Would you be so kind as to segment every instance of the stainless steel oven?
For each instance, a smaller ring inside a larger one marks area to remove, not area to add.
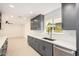
[[[75,56],[75,51],[69,49],[56,45],[52,46],[54,47],[53,52],[54,54],[52,55],[57,56]]]

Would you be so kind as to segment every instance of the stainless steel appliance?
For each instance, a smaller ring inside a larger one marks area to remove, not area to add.
[[[75,51],[69,49],[56,45],[52,46],[54,47],[53,52],[54,54],[52,55],[57,56],[75,56]]]

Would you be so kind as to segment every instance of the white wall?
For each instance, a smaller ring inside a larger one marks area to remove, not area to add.
[[[24,37],[24,25],[20,25],[16,24],[17,25],[13,24],[9,24],[11,25],[7,24],[5,25],[6,27],[6,33],[9,38],[18,37]]]
[[[6,36],[6,31],[5,25],[4,21],[5,23],[5,19],[2,13],[2,17],[1,22],[2,20],[1,25],[0,36]]]
[[[27,35],[29,34],[31,30],[30,29],[30,19],[27,19],[27,23],[25,25],[25,31],[24,36],[27,40]]]
[[[2,14],[2,29],[0,31],[0,36],[6,36],[6,35],[11,38],[12,37],[24,37],[24,28],[26,20],[25,22],[26,19],[24,18],[11,18],[10,15],[8,15]],[[5,21],[7,20],[11,23],[14,23],[12,24],[5,24]]]

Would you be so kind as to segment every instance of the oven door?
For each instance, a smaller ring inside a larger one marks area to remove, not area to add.
[[[75,56],[75,51],[65,48],[62,47],[57,45],[52,46],[55,48],[53,50],[54,54],[52,55],[57,56]]]

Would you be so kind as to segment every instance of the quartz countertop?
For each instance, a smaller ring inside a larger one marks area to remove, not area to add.
[[[35,37],[41,40],[46,41],[50,43],[64,47],[70,49],[74,51],[76,51],[76,35],[75,31],[63,31],[63,32],[59,34],[60,33],[56,34],[58,33],[55,34],[55,32],[52,36],[52,39],[57,39],[55,41],[51,41],[43,39],[44,37],[48,37],[50,36],[45,33],[37,32],[32,32],[27,35],[34,37]]]

